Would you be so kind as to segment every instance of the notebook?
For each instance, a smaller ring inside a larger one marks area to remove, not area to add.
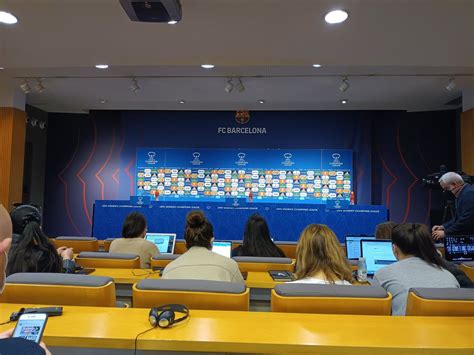
[[[154,243],[162,254],[173,254],[174,252],[176,238],[176,234],[170,233],[147,233],[145,239]]]
[[[446,260],[456,262],[474,261],[474,234],[469,236],[445,236],[444,240],[445,256]]]
[[[212,251],[220,255],[222,255],[230,258],[231,257],[232,247],[232,242],[230,241],[213,241]]]
[[[361,256],[361,252],[360,241],[363,240],[374,240],[376,236],[370,235],[346,235],[345,238],[346,254],[348,259],[350,260],[357,259]]]
[[[361,256],[366,259],[367,271],[367,275],[374,275],[376,271],[383,267],[391,264],[397,261],[393,253],[392,248],[392,244],[391,240],[361,240]]]

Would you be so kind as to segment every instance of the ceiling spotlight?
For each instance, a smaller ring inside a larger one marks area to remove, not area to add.
[[[339,101],[341,102],[340,103],[344,105],[348,103],[349,100],[347,99],[343,99]]]
[[[330,24],[335,24],[344,22],[348,17],[348,13],[346,11],[340,10],[329,11],[325,16],[325,21]]]
[[[259,99],[258,102],[260,104],[264,104],[265,102],[265,100],[263,99]]]
[[[100,103],[101,101],[101,104],[104,104],[108,101],[105,99],[101,99]]]
[[[181,99],[180,101],[179,99],[179,104],[184,104],[187,102],[185,100]]]
[[[8,25],[15,24],[19,21],[18,20],[13,14],[7,12],[1,11],[0,12],[0,23],[6,24]]]
[[[347,91],[350,87],[350,85],[346,76],[342,81],[341,86],[340,84],[339,89],[342,93],[343,92]]]
[[[319,68],[323,65],[319,64],[313,64],[312,66],[316,68]]]
[[[26,94],[27,94],[31,92],[31,87],[29,85],[28,81],[25,79],[21,85],[20,86],[20,87],[25,95]]]
[[[36,91],[39,93],[40,93],[44,92],[45,88],[42,83],[42,80],[41,79],[37,79],[37,81],[35,87]]]
[[[170,25],[173,25],[178,23],[178,21],[174,20],[170,20],[172,21],[168,21],[169,26]]]
[[[212,64],[202,64],[201,67],[205,69],[213,69],[215,66]]]
[[[40,120],[34,119],[32,119],[31,122],[32,127],[36,127],[38,125],[39,121]]]
[[[6,68],[4,67],[0,67],[0,70],[4,70]]]
[[[98,64],[94,66],[98,69],[105,69],[109,68],[109,65],[105,64]]]
[[[234,89],[234,85],[232,81],[232,79],[229,79],[226,84],[224,90],[226,91],[224,92],[230,93]]]
[[[39,123],[39,128],[42,130],[44,130],[47,126],[46,122],[43,122],[43,121]]]
[[[236,84],[236,88],[238,92],[243,92],[245,89],[245,87],[241,79],[242,78],[238,78],[238,80]]]
[[[456,85],[454,77],[452,78],[450,78],[448,83],[445,88],[447,89],[445,90],[451,91],[455,89],[456,87]]]
[[[135,93],[139,91],[141,89],[140,86],[139,86],[136,78],[132,78],[132,81],[130,85],[130,88],[133,93]]]

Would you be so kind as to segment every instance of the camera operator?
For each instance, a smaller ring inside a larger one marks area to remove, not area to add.
[[[432,236],[435,241],[445,237],[447,235],[470,235],[474,234],[474,185],[466,184],[461,176],[454,172],[447,172],[438,180],[444,192],[451,193],[456,197],[456,212],[454,217],[450,220],[442,225],[435,225],[432,229]]]

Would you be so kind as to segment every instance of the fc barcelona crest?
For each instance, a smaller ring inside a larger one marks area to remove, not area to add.
[[[244,124],[248,123],[250,119],[250,115],[248,110],[237,110],[236,113],[235,118],[237,123]]]

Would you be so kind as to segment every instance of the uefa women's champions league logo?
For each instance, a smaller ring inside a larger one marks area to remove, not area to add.
[[[333,153],[332,155],[333,161],[328,164],[332,166],[333,167],[339,167],[343,165],[343,164],[341,160],[341,155],[338,153]]]
[[[246,154],[242,152],[238,153],[237,155],[239,159],[239,160],[235,162],[236,164],[240,166],[244,166],[248,164],[249,163],[245,160]]]
[[[148,158],[145,162],[145,163],[154,165],[155,164],[157,163],[157,160],[155,159],[156,153],[157,152],[151,151],[147,153],[148,157]]]
[[[142,196],[138,196],[137,199],[137,200],[136,204],[139,205],[143,205],[144,201],[143,203],[143,198]]]
[[[195,152],[191,155],[193,156],[193,160],[191,162],[192,165],[197,166],[201,165],[204,162],[200,160],[200,155],[202,155],[198,152]]]
[[[282,166],[283,165],[287,167],[290,167],[294,165],[295,163],[291,160],[292,156],[292,154],[290,153],[286,153],[282,156],[286,159],[282,162]]]

